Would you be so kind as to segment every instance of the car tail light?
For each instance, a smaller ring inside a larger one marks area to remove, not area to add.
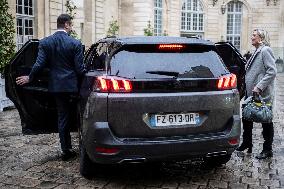
[[[105,76],[101,77],[97,77],[94,84],[93,89],[93,90],[103,92],[132,92],[132,85],[131,81],[123,78],[117,77],[110,77],[106,78]]]
[[[106,79],[102,78],[97,78],[97,81],[96,79],[98,86],[98,88],[102,91],[103,91],[107,92],[109,87],[108,88],[108,83]]]
[[[115,148],[109,148],[99,147],[95,147],[95,151],[99,153],[108,154],[110,155],[115,154],[119,152],[119,149]]]
[[[235,74],[231,74],[229,75],[220,77],[218,81],[217,86],[219,90],[226,90],[236,88],[237,84],[237,79]]]
[[[181,44],[160,44],[159,46],[158,44],[158,49],[161,50],[179,50],[184,48],[185,46]]]
[[[235,138],[234,139],[230,139],[229,142],[230,145],[237,145],[239,143],[239,139]]]

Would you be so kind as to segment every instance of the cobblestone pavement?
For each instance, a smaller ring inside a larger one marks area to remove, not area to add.
[[[249,189],[254,188],[260,189],[265,188],[284,188],[284,116],[284,74],[278,74],[277,79],[277,86],[279,86],[276,91],[277,97],[275,120],[274,157],[270,159],[260,161],[255,158],[256,154],[261,151],[263,140],[261,136],[261,125],[256,124],[253,131],[254,148],[251,155],[244,153],[234,153],[231,160],[224,166],[212,169],[205,168],[200,162],[188,162],[168,163],[161,166],[131,165],[127,165],[116,167],[106,167],[89,180],[88,180],[79,175],[79,154],[75,160],[63,163],[60,159],[60,149],[57,134],[30,136],[23,136],[21,132],[19,116],[15,109],[0,112],[0,188],[54,188],[58,189],[67,188],[117,188],[122,189],[137,188],[158,189],[156,188],[172,189],[176,188],[180,189],[231,188]],[[78,138],[75,132],[73,135],[73,143],[78,153]]]

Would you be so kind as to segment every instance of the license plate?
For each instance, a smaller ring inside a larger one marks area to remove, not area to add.
[[[184,113],[180,114],[169,114],[159,115],[155,115],[155,126],[169,126],[180,125],[197,124],[197,123],[199,119],[199,114],[197,113]]]

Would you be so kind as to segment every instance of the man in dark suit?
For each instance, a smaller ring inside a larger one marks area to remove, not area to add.
[[[49,91],[54,95],[56,102],[58,114],[58,128],[62,152],[62,160],[68,160],[76,155],[74,151],[72,151],[70,131],[70,115],[73,110],[71,109],[72,105],[72,101],[71,97],[78,93],[78,88],[79,78],[84,74],[83,57],[83,47],[80,41],[73,38],[68,35],[72,29],[71,17],[66,14],[61,14],[57,20],[57,26],[58,30],[52,35],[40,40],[38,56],[36,62],[33,66],[29,75],[16,78],[16,83],[19,85],[23,85],[32,81],[34,77],[42,68],[46,66],[50,68],[49,83]]]

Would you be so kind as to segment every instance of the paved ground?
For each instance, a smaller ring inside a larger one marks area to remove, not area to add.
[[[159,167],[155,167],[136,165],[105,168],[107,169],[98,173],[90,180],[85,179],[79,175],[79,157],[69,162],[62,162],[59,157],[60,153],[59,141],[56,134],[49,135],[23,136],[21,132],[19,116],[16,109],[0,112],[0,188],[54,188],[58,189],[65,188],[117,188],[126,189],[135,188],[139,189],[145,188],[150,189],[165,188],[172,189],[176,188],[180,189],[231,188],[255,188],[259,189],[266,188],[284,188],[284,92],[284,74],[277,75],[277,104],[275,122],[274,158],[260,161],[255,159],[255,155],[260,151],[263,141],[261,135],[261,125],[256,124],[254,128],[254,134],[253,139],[255,144],[251,155],[240,153],[234,153],[231,160],[224,166],[213,169],[204,168],[200,162],[182,162],[165,164]],[[77,134],[73,135],[75,147],[78,153],[78,145]]]

